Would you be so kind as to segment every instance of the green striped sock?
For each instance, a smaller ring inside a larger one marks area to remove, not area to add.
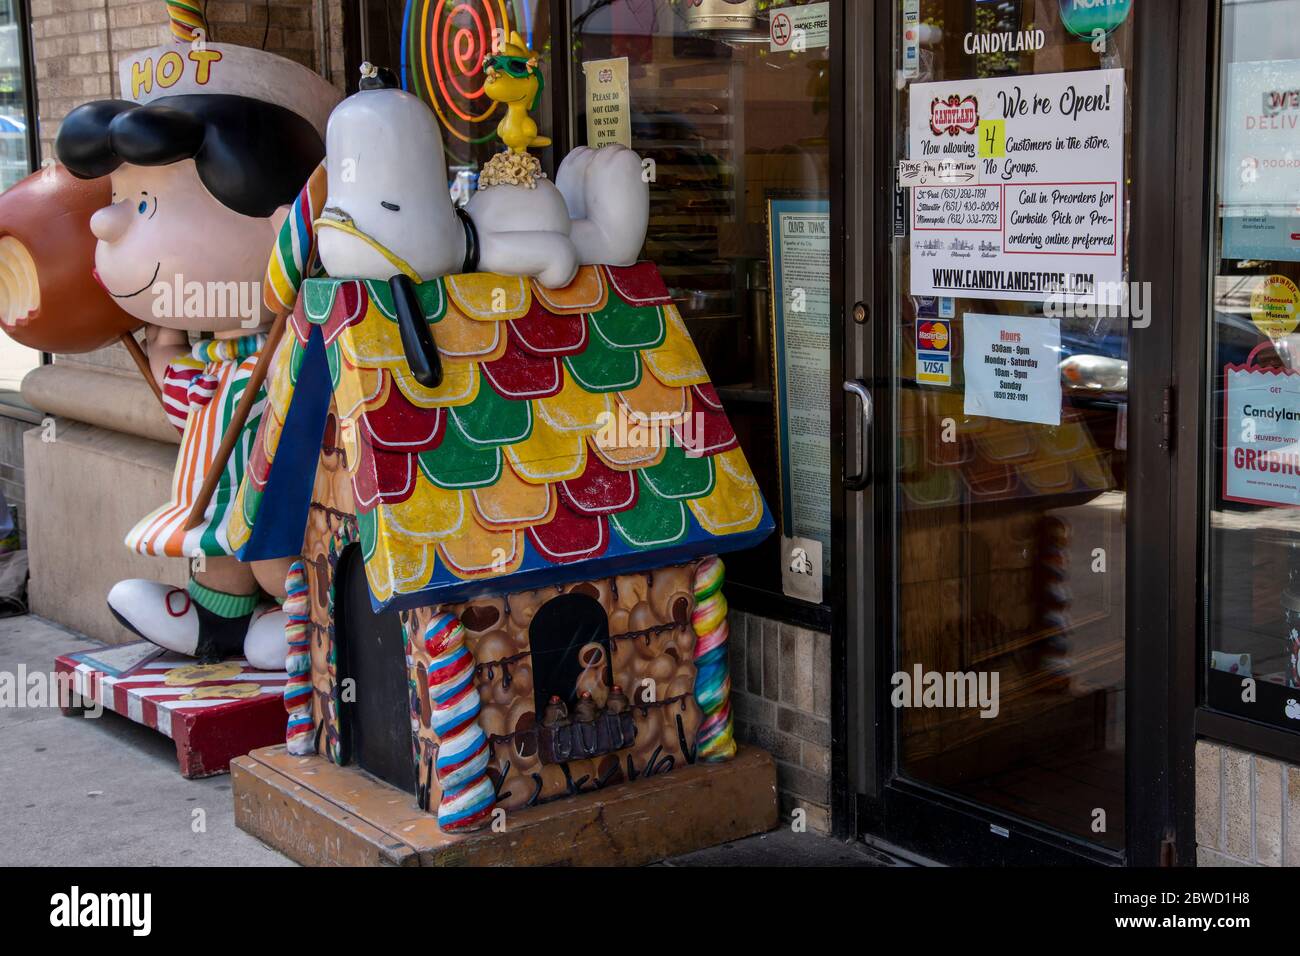
[[[260,592],[255,592],[248,595],[232,595],[205,587],[193,578],[189,582],[187,590],[193,600],[206,610],[218,616],[228,618],[237,618],[251,614],[261,601]]]

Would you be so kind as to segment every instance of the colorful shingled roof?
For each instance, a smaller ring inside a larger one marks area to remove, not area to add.
[[[273,465],[313,348],[327,367],[348,459],[367,573],[377,607],[458,600],[475,592],[501,588],[507,574],[513,589],[642,569],[754,544],[772,531],[772,519],[683,321],[652,263],[625,268],[586,266],[564,290],[548,290],[525,278],[485,274],[454,275],[421,284],[416,291],[443,359],[444,381],[434,390],[420,385],[408,370],[388,284],[368,280],[312,279],[305,282],[270,380],[267,409],[229,530],[236,547],[248,541],[266,503]]]

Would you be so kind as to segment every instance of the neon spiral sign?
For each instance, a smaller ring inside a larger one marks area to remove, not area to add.
[[[510,27],[505,0],[408,0],[404,14],[402,79],[404,88],[417,94],[432,107],[446,129],[462,142],[473,144],[487,142],[496,135],[492,127],[479,136],[472,135],[501,106],[484,95],[483,59],[508,35]]]

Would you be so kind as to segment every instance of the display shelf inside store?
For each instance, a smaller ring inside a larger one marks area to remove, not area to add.
[[[632,120],[633,140],[642,156],[654,160],[655,187],[651,192],[651,211],[645,255],[659,263],[663,277],[689,326],[702,317],[724,316],[734,320],[741,311],[736,296],[734,263],[722,254],[721,225],[737,220],[743,184],[736,157],[743,154],[743,117],[736,114],[737,84],[744,76],[729,57],[722,60],[693,60],[648,66],[650,74],[637,79]]]

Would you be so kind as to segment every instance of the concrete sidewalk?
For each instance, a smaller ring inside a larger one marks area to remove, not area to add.
[[[229,776],[186,781],[178,772],[174,744],[160,734],[106,711],[98,718],[63,717],[57,708],[0,708],[0,865],[62,865],[125,866],[148,865],[285,866],[293,863],[235,827]],[[31,672],[50,673],[56,655],[98,646],[84,638],[35,616],[0,619],[0,672],[16,673],[20,663]]]
[[[0,707],[0,866],[72,865],[79,866],[293,866],[292,861],[235,827],[229,776],[187,781],[178,773],[173,743],[160,734],[106,711],[96,719],[62,716],[57,708]],[[895,861],[863,845],[846,843],[811,833],[794,833],[787,829],[674,858],[663,866],[890,866]],[[0,618],[0,672],[16,674],[21,664],[28,673],[50,673],[56,655],[97,646],[94,642],[36,616]]]

